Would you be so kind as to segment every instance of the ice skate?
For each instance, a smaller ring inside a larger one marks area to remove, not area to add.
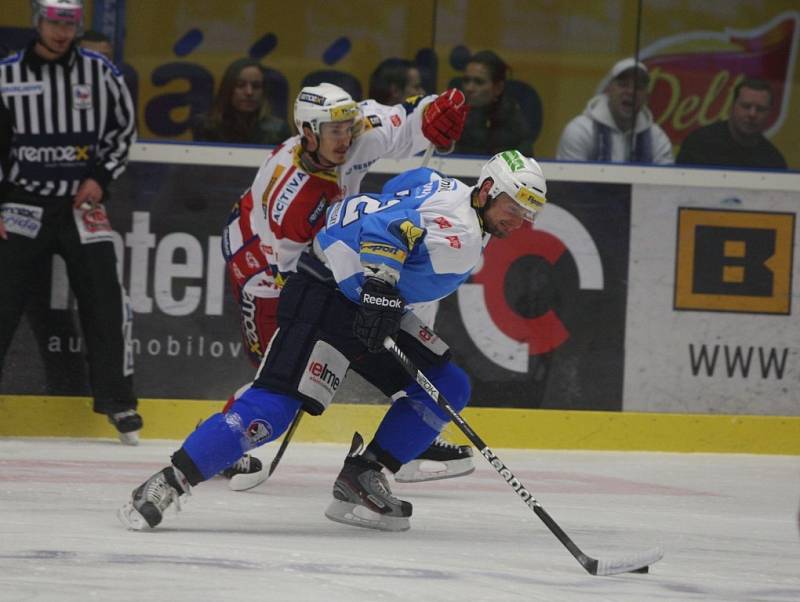
[[[169,466],[154,475],[133,491],[131,500],[118,511],[118,518],[129,530],[142,530],[155,527],[162,522],[164,511],[174,503],[178,512],[181,508],[181,497],[190,495],[191,488],[186,478],[180,470],[173,466]]]
[[[132,409],[121,412],[107,414],[108,420],[117,430],[120,441],[124,444],[129,445],[138,445],[139,441],[139,432],[143,425],[143,420],[136,410]]]
[[[229,489],[236,491],[244,491],[255,487],[266,480],[269,476],[269,472],[267,467],[263,466],[262,462],[257,458],[246,453],[235,463],[220,473],[224,477],[229,479]]]
[[[421,482],[433,480],[452,478],[467,475],[475,471],[475,467],[472,459],[473,454],[471,446],[452,444],[439,437],[428,448],[415,459],[403,465],[394,476],[396,482]]]
[[[412,505],[393,496],[380,464],[365,458],[359,454],[363,445],[363,439],[356,433],[349,453],[333,487],[333,500],[325,511],[326,517],[334,521],[356,526],[387,531],[404,531],[410,528],[409,519],[412,513]]]

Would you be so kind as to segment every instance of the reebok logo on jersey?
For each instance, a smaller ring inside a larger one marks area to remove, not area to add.
[[[403,305],[402,299],[398,298],[378,297],[365,292],[362,296],[362,304],[366,305],[396,309],[402,309]]]
[[[21,162],[25,161],[33,163],[40,163],[51,164],[56,163],[89,161],[90,144],[82,146],[44,146],[40,147],[26,146],[21,146],[11,149],[11,158]]]

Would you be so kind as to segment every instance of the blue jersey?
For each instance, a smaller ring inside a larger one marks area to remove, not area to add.
[[[349,197],[331,206],[328,211],[325,226],[316,236],[315,249],[322,253],[342,292],[352,301],[359,302],[365,266],[382,266],[399,275],[397,288],[406,303],[418,303],[438,300],[455,291],[468,277],[480,259],[483,246],[483,232],[479,218],[470,201],[471,187],[458,180],[444,177],[430,169],[420,168],[399,175],[386,184],[382,194],[362,194]]]

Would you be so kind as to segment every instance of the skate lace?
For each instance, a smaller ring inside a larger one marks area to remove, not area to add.
[[[452,450],[459,450],[459,445],[451,443],[440,437],[438,437],[434,440],[433,444],[437,447]]]
[[[173,487],[168,483],[167,478],[162,475],[155,479],[146,487],[145,498],[155,504],[162,512],[169,506],[171,502],[175,501],[176,512],[182,511],[181,501],[182,495],[191,495],[188,491],[183,494],[181,494]]]
[[[382,497],[394,503],[398,503],[401,501],[394,496],[389,488],[387,478],[383,472],[376,471],[372,471],[371,485]]]
[[[241,473],[248,473],[250,469],[250,455],[245,454],[235,463],[230,468]]]

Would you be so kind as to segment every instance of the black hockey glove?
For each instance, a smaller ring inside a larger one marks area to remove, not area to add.
[[[356,315],[353,326],[354,335],[373,353],[384,351],[383,340],[388,336],[394,336],[399,329],[405,305],[404,301],[393,286],[377,278],[369,277],[364,280],[361,296],[361,304]]]

